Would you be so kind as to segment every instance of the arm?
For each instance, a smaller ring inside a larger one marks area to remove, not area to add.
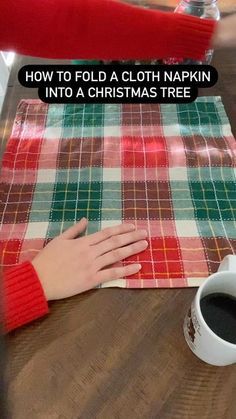
[[[81,219],[79,223],[74,225],[52,241],[33,259],[32,263],[26,262],[11,269],[5,273],[3,282],[4,288],[4,325],[7,332],[30,322],[48,313],[48,305],[47,301],[67,298],[91,289],[102,283],[121,278],[137,273],[142,267],[136,263],[128,263],[123,266],[119,262],[146,249],[148,244],[145,239],[148,233],[144,230],[135,230],[135,226],[131,224],[124,224],[108,228],[96,233],[82,237],[77,238],[87,228],[87,219]]]
[[[164,58],[172,56],[177,58],[188,57],[196,59],[202,58],[204,52],[209,46],[216,23],[214,22],[180,14],[168,13],[133,6],[114,0],[6,0],[1,2],[0,13],[0,50],[14,50],[22,54],[47,58],[66,59],[76,58],[87,59],[135,59]]]
[[[4,295],[4,323],[5,331],[9,332],[14,329],[30,322],[42,316],[47,314],[49,310],[47,302],[41,283],[38,278],[38,276],[33,266],[30,262],[26,262],[10,269],[3,275]]]

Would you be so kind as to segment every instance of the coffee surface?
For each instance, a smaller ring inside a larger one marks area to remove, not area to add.
[[[200,304],[201,310],[205,321],[212,331],[221,338],[231,343],[236,344],[236,298],[226,294],[222,293],[213,293],[206,296],[201,299]]]

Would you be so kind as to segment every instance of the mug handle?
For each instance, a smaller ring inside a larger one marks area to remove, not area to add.
[[[236,255],[227,255],[222,261],[220,264],[218,271],[218,272],[227,271],[232,272],[236,272]]]

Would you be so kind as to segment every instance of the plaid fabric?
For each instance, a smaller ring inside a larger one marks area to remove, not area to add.
[[[3,158],[2,175],[3,199],[0,210],[2,215],[1,238],[3,266],[7,267],[32,258],[52,238],[84,216],[89,218],[88,233],[122,222],[134,222],[138,228],[147,228],[149,235],[149,248],[137,256],[130,258],[123,263],[130,263],[137,260],[143,265],[139,274],[106,285],[137,288],[152,287],[175,287],[198,286],[205,277],[217,270],[220,262],[225,255],[236,253],[236,143],[232,133],[220,97],[199,98],[192,104],[166,105],[47,105],[37,100],[22,101],[19,105],[11,136]]]

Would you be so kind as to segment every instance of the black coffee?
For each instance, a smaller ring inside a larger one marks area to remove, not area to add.
[[[213,293],[204,297],[200,302],[201,311],[205,321],[212,331],[221,338],[231,343],[236,344],[236,298],[223,293]]]

